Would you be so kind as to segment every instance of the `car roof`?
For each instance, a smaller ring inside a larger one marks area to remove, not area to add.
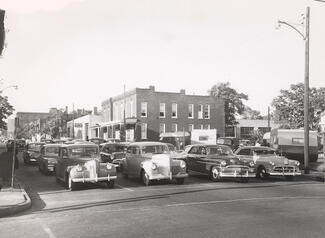
[[[91,143],[78,143],[74,144],[63,144],[59,147],[69,148],[80,147],[98,147],[98,145]]]
[[[117,145],[126,146],[130,144],[127,142],[104,142],[106,143],[101,143],[100,146],[111,145]]]
[[[221,144],[193,144],[192,146],[191,144],[191,148],[193,146],[197,146],[212,147],[217,147],[215,146],[220,147],[225,147],[229,148],[229,146]]]
[[[45,144],[44,146],[45,148],[50,147],[58,147],[62,146],[62,144],[58,144],[52,143],[54,144]]]
[[[129,144],[129,146],[141,146],[139,147],[146,146],[158,145],[162,145],[166,146],[166,143],[151,141],[147,141],[143,142],[134,142]]]
[[[263,149],[274,150],[274,149],[269,147],[263,146],[243,146],[238,149]]]

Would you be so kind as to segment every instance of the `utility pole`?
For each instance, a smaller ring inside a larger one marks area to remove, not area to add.
[[[72,121],[72,136],[74,140],[75,136],[74,133],[75,135],[74,130],[74,104],[73,102],[73,105],[72,118],[73,116]]]
[[[268,131],[270,132],[271,131],[270,122],[270,108],[268,105]]]
[[[294,26],[284,21],[278,21],[279,26],[282,24],[286,25],[290,27],[295,30],[298,34],[300,34],[305,42],[305,67],[304,88],[304,163],[305,173],[308,174],[309,172],[309,167],[308,169],[309,163],[309,41],[310,35],[309,37],[310,19],[310,7],[306,7],[305,26],[305,34],[303,33]]]
[[[305,43],[305,70],[304,91],[304,161],[305,173],[308,174],[309,172],[309,120],[309,36],[310,16],[310,7],[307,7],[306,12],[306,22]]]

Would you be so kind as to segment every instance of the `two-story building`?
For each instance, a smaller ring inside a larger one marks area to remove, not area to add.
[[[224,118],[224,105],[223,101],[212,96],[191,95],[187,95],[183,89],[178,92],[163,92],[155,91],[154,85],[148,88],[136,88],[119,95],[110,98],[102,102],[103,123],[101,123],[95,127],[99,135],[105,138],[119,138],[124,135],[126,136],[126,141],[159,140],[160,133],[169,132],[185,131],[189,132],[194,129],[217,129],[217,133],[222,136],[224,133],[225,123]]]

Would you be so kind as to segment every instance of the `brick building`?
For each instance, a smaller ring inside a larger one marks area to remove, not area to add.
[[[151,86],[148,88],[136,88],[125,93],[108,99],[102,102],[103,122],[96,126],[99,131],[99,135],[105,138],[120,138],[120,135],[125,135],[127,141],[132,141],[151,140],[155,141],[159,140],[160,133],[169,132],[185,131],[189,132],[193,129],[217,129],[218,135],[224,135],[225,124],[224,117],[224,105],[223,101],[211,96],[190,95],[186,95],[183,89],[179,93],[171,92],[163,92],[155,91],[155,87]]]

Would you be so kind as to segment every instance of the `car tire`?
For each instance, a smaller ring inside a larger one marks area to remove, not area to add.
[[[150,184],[150,180],[148,174],[143,170],[142,169],[141,175],[141,179],[142,181],[145,186],[149,186]]]
[[[258,168],[256,175],[256,177],[261,179],[265,179],[269,176],[268,175],[265,168],[262,166]]]
[[[214,182],[220,182],[222,181],[222,177],[220,176],[220,172],[217,166],[212,166],[211,170],[210,171],[210,175],[209,175],[211,180]]]
[[[290,176],[285,176],[285,180],[288,181],[293,181],[295,177],[293,176],[292,176],[288,175]]]
[[[184,184],[184,180],[186,179],[183,178],[176,178],[176,183],[180,185]]]
[[[114,188],[115,180],[109,180],[111,181],[106,181],[106,184],[107,188]]]

